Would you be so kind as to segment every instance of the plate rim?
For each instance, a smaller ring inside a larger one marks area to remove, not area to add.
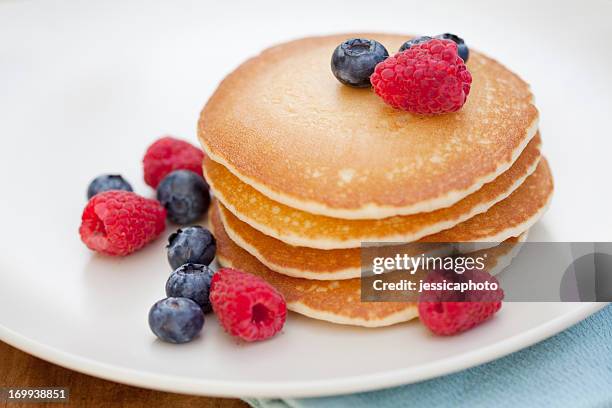
[[[44,360],[71,370],[106,380],[147,389],[192,395],[237,398],[252,397],[269,398],[276,397],[293,398],[318,397],[370,391],[418,382],[453,373],[492,361],[529,346],[552,336],[574,325],[607,306],[608,302],[590,302],[535,327],[483,348],[414,368],[410,367],[377,373],[340,378],[332,380],[296,381],[286,383],[270,382],[240,382],[221,380],[199,380],[191,378],[148,373],[79,356],[26,337],[0,324],[0,340],[22,351]]]

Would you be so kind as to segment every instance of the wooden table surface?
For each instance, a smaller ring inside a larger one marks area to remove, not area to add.
[[[108,407],[112,406],[133,407],[169,407],[176,408],[185,407],[202,408],[220,407],[238,408],[249,407],[245,403],[239,400],[189,396],[148,390],[124,385],[96,378],[69,370],[36,358],[18,350],[0,341],[0,387],[68,387],[70,391],[70,400],[68,404],[54,403],[39,404],[29,403],[6,403],[0,402],[0,408],[33,407],[59,407],[64,406],[79,407]]]

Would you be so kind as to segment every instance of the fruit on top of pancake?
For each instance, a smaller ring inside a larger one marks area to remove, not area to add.
[[[168,237],[167,253],[167,257],[171,267],[174,269],[178,268],[182,265],[189,263],[208,265],[213,261],[216,251],[216,240],[210,231],[198,225],[179,229]]]
[[[418,304],[419,318],[434,334],[447,336],[457,334],[470,329],[491,318],[501,307],[504,294],[496,278],[491,275],[486,271],[473,268],[461,274],[451,270],[434,270],[429,273],[424,282],[430,285],[421,293]],[[436,285],[447,283],[469,283],[470,281],[474,284],[482,284],[485,289],[481,290],[472,290],[464,292],[458,289],[438,289]]]
[[[183,169],[192,171],[202,176],[202,170],[201,165],[203,158],[203,154],[202,150],[185,141],[168,136],[159,139],[149,146],[145,153],[143,160],[144,179],[147,184],[153,188],[156,188],[163,178],[173,170]]]
[[[179,297],[171,297],[161,300],[155,303],[150,310],[148,319],[149,325],[154,334],[162,341],[178,344],[186,343],[194,339],[201,331],[203,327],[205,318],[202,309],[191,299]]]
[[[167,281],[165,289],[167,297],[183,297],[191,299],[199,305],[204,313],[208,313],[212,311],[212,307],[210,303],[209,294],[211,281],[213,276],[213,272],[207,265],[187,263],[179,267],[172,273]]]
[[[273,336],[282,329],[286,319],[287,307],[284,297],[276,289],[260,277],[230,268],[221,268],[213,277],[210,292],[210,300],[215,313],[225,331],[231,335],[239,337],[247,342],[264,340]]]
[[[105,191],[114,190],[133,191],[132,187],[121,175],[109,174],[104,174],[99,176],[92,180],[88,187],[87,192],[87,198],[90,199],[95,195],[101,192]]]
[[[410,48],[414,45],[420,44],[430,40],[434,38],[451,40],[457,44],[458,54],[463,60],[465,62],[467,62],[469,57],[469,49],[462,38],[454,34],[448,33],[443,33],[445,34],[440,34],[433,37],[427,36],[419,36],[407,41],[400,47],[398,52],[402,52]]]
[[[457,44],[458,54],[463,60],[465,62],[467,62],[469,57],[469,50],[467,46],[462,38],[454,34],[449,33],[446,33],[435,36],[434,38],[451,40]]]
[[[450,40],[434,39],[423,43],[414,45],[410,48],[393,56],[378,64],[370,79],[375,91],[386,103],[395,108],[418,114],[430,115],[454,112],[459,110],[465,103],[469,94],[472,80],[471,75],[457,51],[457,44]]]
[[[361,38],[352,38],[339,45],[333,52],[331,62],[331,68],[334,75],[340,82],[346,85],[359,88],[370,87],[370,77],[378,63],[386,59],[389,55],[385,47],[377,41]]]
[[[142,197],[132,192],[112,190],[94,195],[89,201],[82,214],[82,219],[79,231],[81,239],[90,249],[109,255],[118,256],[125,256],[141,248],[161,234],[165,227],[166,211],[157,201]]]
[[[166,208],[169,220],[177,224],[187,224],[198,220],[207,211],[210,204],[210,198],[207,185],[202,176],[191,171],[187,170],[175,170],[168,174],[159,184],[157,188],[157,198],[162,205]]]
[[[419,36],[407,41],[404,43],[402,45],[397,52],[401,52],[405,51],[415,45],[423,43],[432,39],[432,37],[426,36]]]

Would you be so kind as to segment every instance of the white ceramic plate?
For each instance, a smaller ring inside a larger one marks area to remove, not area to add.
[[[212,317],[206,324],[204,335],[189,345],[175,346],[156,341],[148,329],[146,317],[151,304],[163,296],[163,286],[169,272],[161,239],[137,254],[120,260],[90,254],[79,241],[77,232],[88,180],[102,172],[120,172],[130,180],[139,194],[153,195],[141,180],[140,160],[147,144],[167,132],[195,141],[195,126],[199,111],[219,80],[242,60],[270,44],[308,34],[355,30],[433,33],[455,30],[473,45],[501,59],[532,83],[541,110],[544,145],[555,175],[557,190],[551,209],[529,238],[533,240],[611,240],[612,222],[608,209],[612,196],[603,176],[611,174],[608,118],[612,86],[608,70],[612,63],[612,50],[588,39],[612,37],[608,20],[612,3],[515,2],[496,5],[483,1],[470,7],[454,2],[387,3],[384,12],[371,12],[370,2],[349,5],[338,2],[213,2],[64,2],[0,1],[0,174],[2,227],[0,261],[0,339],[49,361],[104,378],[150,388],[198,394],[244,396],[313,396],[373,389],[426,379],[492,360],[554,334],[593,313],[601,304],[507,304],[495,319],[463,335],[451,338],[435,338],[416,322],[378,330],[335,326],[291,315],[283,333],[271,341],[249,345],[239,344],[221,332]]]

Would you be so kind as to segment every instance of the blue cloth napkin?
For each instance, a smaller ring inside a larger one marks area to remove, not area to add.
[[[377,391],[341,396],[303,399],[246,399],[248,403],[257,408],[323,408],[348,407],[352,408],[373,407],[454,407],[458,406],[479,407],[556,407],[560,406],[577,407],[612,407],[612,304],[597,313],[554,337],[495,361],[454,374],[414,384]]]

